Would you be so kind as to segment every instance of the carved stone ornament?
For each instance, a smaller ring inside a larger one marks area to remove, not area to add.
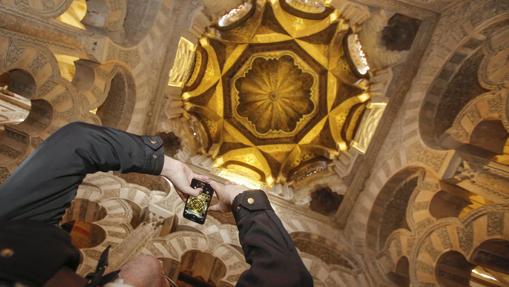
[[[366,112],[362,120],[359,128],[356,134],[352,143],[352,146],[361,152],[365,153],[374,134],[385,109],[387,103],[373,103],[369,104]]]
[[[235,23],[239,21],[249,14],[251,10],[252,8],[253,10],[253,5],[250,1],[246,1],[246,2],[231,10],[226,14],[221,17],[218,21],[218,26],[221,27],[226,27]]]
[[[467,161],[462,161],[458,168],[454,177],[457,180],[469,180],[473,181],[477,174],[477,173]]]
[[[509,65],[509,28],[493,35],[484,49],[486,54],[480,65],[478,72],[479,81],[484,88],[491,90],[495,90],[504,87],[507,89],[509,88],[509,69],[507,68]]]
[[[182,87],[187,80],[190,75],[192,66],[194,62],[195,56],[195,46],[192,42],[182,36],[179,41],[177,52],[172,69],[170,71],[169,80],[168,85],[178,87]]]

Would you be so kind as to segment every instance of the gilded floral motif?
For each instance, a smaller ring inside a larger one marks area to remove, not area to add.
[[[290,56],[284,56],[277,59],[267,59],[259,57],[254,60],[251,68],[245,76],[236,81],[236,87],[239,92],[239,102],[237,110],[240,115],[248,118],[251,123],[253,123],[257,131],[261,133],[265,133],[271,131],[280,131],[289,132],[295,129],[297,123],[303,116],[312,112],[314,106],[311,100],[311,87],[313,83],[313,79],[311,75],[304,72],[296,66],[293,60]]]

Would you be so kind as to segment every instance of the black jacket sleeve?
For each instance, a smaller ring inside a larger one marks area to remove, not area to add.
[[[102,127],[76,122],[65,126],[52,135],[31,154],[6,181],[0,188],[0,220],[31,219],[57,224],[66,209],[74,198],[79,184],[88,173],[116,170],[123,172],[139,172],[158,175],[161,171],[164,163],[162,140],[158,137],[146,137],[134,135],[115,129]]]
[[[239,231],[239,237],[247,262],[252,266],[242,274],[236,286],[297,286],[302,287],[313,286],[312,278],[302,261],[289,235],[273,210],[265,193],[259,190],[247,191],[240,194],[234,199],[233,206],[233,212]]]

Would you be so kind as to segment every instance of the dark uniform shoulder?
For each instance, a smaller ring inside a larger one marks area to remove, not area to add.
[[[29,220],[0,221],[0,281],[10,281],[22,283],[29,286],[41,286],[58,271],[61,267],[66,266],[75,270],[79,264],[80,256],[79,252],[76,248],[72,246],[69,235],[64,231],[58,227],[47,223]]]

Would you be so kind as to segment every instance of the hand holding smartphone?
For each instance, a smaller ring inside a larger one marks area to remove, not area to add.
[[[190,220],[200,224],[204,223],[207,215],[209,206],[214,193],[214,189],[207,183],[193,178],[191,183],[191,187],[195,189],[198,188],[202,188],[202,192],[196,196],[190,196],[187,198],[183,214],[183,217]]]

